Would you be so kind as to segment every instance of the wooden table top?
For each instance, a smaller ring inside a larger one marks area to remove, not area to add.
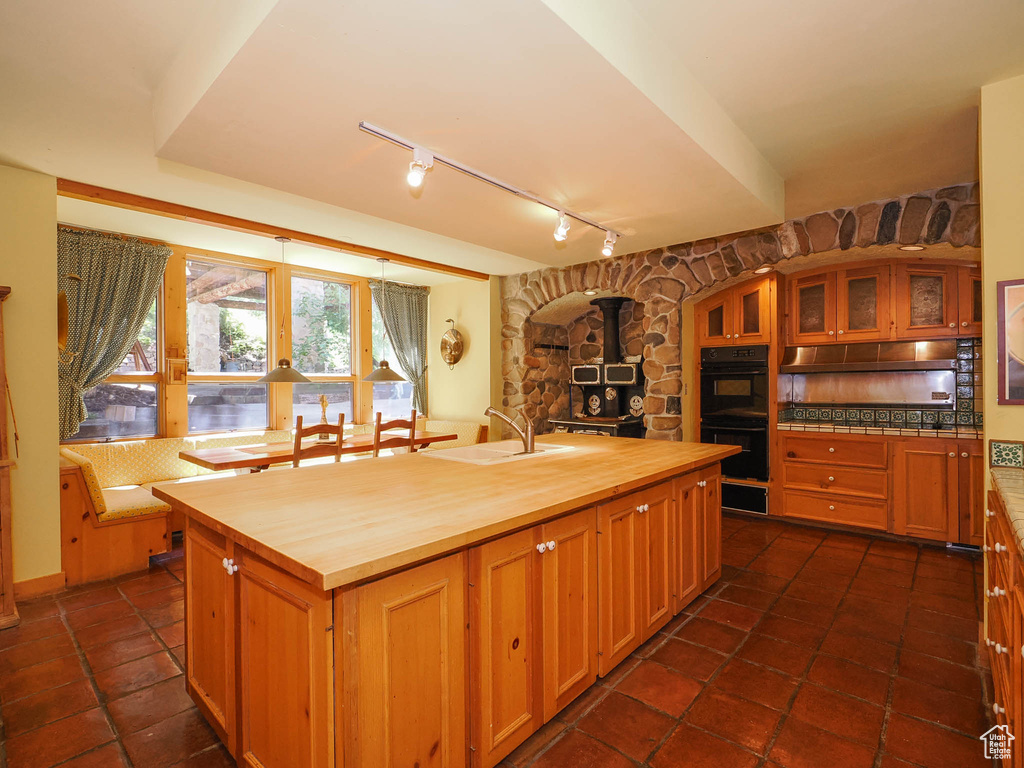
[[[292,461],[294,447],[293,442],[188,450],[179,452],[179,458],[209,469],[217,471],[237,469],[266,467],[272,464],[285,463]],[[358,435],[346,436],[342,454],[362,453],[373,448],[373,433]],[[415,434],[415,440],[419,448],[433,443],[457,439],[457,433],[432,432],[417,430]],[[311,441],[314,450],[306,457],[334,456],[334,446],[326,444],[318,447]],[[396,430],[383,433],[390,437],[400,435],[400,431]]]
[[[538,436],[536,443],[571,446],[571,450],[488,466],[449,461],[419,453],[319,465],[189,483],[155,485],[153,494],[173,507],[320,589],[331,590],[422,562],[714,463],[740,451],[739,447],[574,434]]]

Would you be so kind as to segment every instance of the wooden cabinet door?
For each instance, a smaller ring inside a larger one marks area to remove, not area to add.
[[[475,547],[469,551],[470,597],[470,662],[473,709],[479,715],[472,724],[472,765],[489,768],[499,762],[542,724],[541,700],[538,696],[540,609],[538,588],[542,543],[538,541],[539,528],[531,528]]]
[[[958,266],[958,287],[957,291],[958,299],[959,334],[969,336],[980,336],[982,332],[982,306],[983,288],[981,271],[980,267]]]
[[[955,541],[959,539],[958,493],[959,471],[958,444],[954,441],[937,439],[897,442],[894,446],[893,505],[894,533],[941,541]]]
[[[957,300],[957,267],[944,265],[897,264],[895,285],[896,337],[904,339],[929,338],[957,335],[959,326],[959,308]]]
[[[700,512],[702,536],[702,554],[700,574],[701,580],[701,591],[705,590],[721,576],[721,549],[722,545],[721,522],[721,476],[717,467],[700,472]]]
[[[333,612],[331,595],[285,573],[245,550],[236,549],[239,612],[240,684],[241,692],[239,765],[254,768],[331,768],[335,758]]]
[[[889,293],[890,269],[888,265],[841,270],[837,274],[837,327],[836,336],[838,340],[848,342],[887,340],[891,335],[889,311],[890,305]]]
[[[678,613],[699,595],[702,585],[703,546],[701,524],[703,488],[697,484],[701,478],[699,472],[694,472],[677,480],[675,494],[675,521],[673,532],[674,613]]]
[[[639,586],[640,566],[637,560],[639,529],[637,508],[640,502],[636,493],[601,505],[598,510],[599,550],[598,562],[599,578],[599,609],[600,643],[599,674],[604,677],[641,643],[642,632],[639,625],[640,609],[640,591]]]
[[[734,298],[735,314],[732,343],[739,344],[768,344],[771,339],[771,291],[772,279],[770,275],[761,278],[748,281],[731,289]]]
[[[597,564],[598,560],[596,510],[591,508],[545,524],[541,527],[541,542],[545,544],[546,552],[540,557],[543,613],[543,699],[544,721],[549,720],[590,686],[597,678],[598,646]]]
[[[733,343],[735,315],[732,291],[727,290],[700,302],[695,309],[695,318],[697,325],[699,346],[723,346]]]
[[[463,768],[467,760],[465,558],[461,552],[355,588],[342,596],[345,634],[338,646],[344,654],[343,681],[345,714],[338,725],[345,730],[344,765],[380,768]]]
[[[790,344],[809,345],[828,343],[836,341],[837,319],[836,292],[836,272],[826,272],[787,279],[788,308],[787,329]]]
[[[964,440],[959,442],[958,484],[959,542],[981,547],[984,543],[985,481],[985,465],[983,440]]]
[[[641,599],[639,604],[641,639],[645,641],[655,634],[673,615],[671,555],[673,512],[672,483],[665,483],[638,494],[638,543],[641,548],[637,558],[640,566]]]
[[[186,682],[188,691],[232,755],[237,755],[236,705],[237,701],[235,644],[236,622],[235,580],[228,572],[223,560],[234,558],[232,543],[219,534],[187,518],[184,535],[185,571]]]

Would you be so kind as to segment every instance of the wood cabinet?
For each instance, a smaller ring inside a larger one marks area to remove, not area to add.
[[[700,473],[698,481],[699,493],[699,508],[701,532],[701,543],[700,547],[701,567],[699,572],[701,591],[705,590],[720,577],[722,564],[721,557],[722,538],[721,525],[721,475],[717,468]]]
[[[338,640],[337,652],[345,658],[336,689],[343,692],[338,730],[344,732],[344,747],[337,756],[337,766],[395,768],[463,768],[467,760],[465,557],[461,552],[346,591],[342,597],[345,637]],[[306,765],[294,759],[273,765],[292,766]]]
[[[889,288],[890,284],[890,268],[888,264],[840,270],[836,273],[836,313],[836,340],[848,343],[887,340],[891,337]]]
[[[959,542],[981,547],[984,543],[985,477],[986,464],[983,440],[961,440],[958,445],[959,456],[958,467],[958,492]]]
[[[953,440],[918,440],[895,443],[894,448],[893,495],[893,531],[897,534],[944,541],[957,541],[959,537],[959,462],[958,443]]]
[[[772,275],[752,279],[722,291],[698,303],[694,309],[699,346],[715,346],[765,344],[770,342],[772,325],[772,288],[775,282]]]
[[[959,305],[957,299],[958,265],[934,265],[915,263],[897,263],[895,269],[895,280],[896,332],[898,338],[906,339],[954,336],[959,335]]]
[[[837,322],[836,299],[836,276],[834,272],[819,272],[806,275],[791,276],[787,281],[788,309],[788,343],[795,345],[817,345],[836,341]]]
[[[993,683],[992,711],[996,724],[1009,726],[1010,732],[1016,734],[1024,719],[1024,689],[1024,660],[1022,654],[1024,639],[1024,563],[1000,496],[993,491],[989,493],[989,509],[985,540],[986,592],[986,618],[985,647],[988,651]],[[1024,758],[1016,747],[1011,746],[1011,759],[1002,761],[1002,766],[1019,768],[1024,762]]]
[[[958,266],[958,300],[959,332],[963,335],[980,336],[982,332],[983,310],[983,287],[981,271],[980,267]]]
[[[703,587],[703,570],[704,548],[703,544],[704,508],[704,492],[701,481],[703,473],[692,473],[676,481],[675,495],[676,501],[673,548],[674,612],[678,613],[699,595]]]

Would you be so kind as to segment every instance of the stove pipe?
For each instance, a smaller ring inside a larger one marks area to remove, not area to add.
[[[603,360],[605,364],[621,363],[620,342],[619,313],[621,306],[630,299],[623,297],[603,297],[590,301],[591,304],[597,306],[602,310],[604,323]]]

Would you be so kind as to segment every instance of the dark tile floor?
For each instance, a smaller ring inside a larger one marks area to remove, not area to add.
[[[988,728],[986,675],[976,664],[981,581],[980,562],[936,550],[764,521],[725,518],[722,580],[609,676],[600,681],[508,758],[507,766],[543,768],[758,768],[907,768],[964,768],[986,765],[977,736]],[[21,626],[0,632],[0,768],[166,768],[220,768],[234,764],[183,691],[182,559],[176,551],[145,572],[23,604]]]

